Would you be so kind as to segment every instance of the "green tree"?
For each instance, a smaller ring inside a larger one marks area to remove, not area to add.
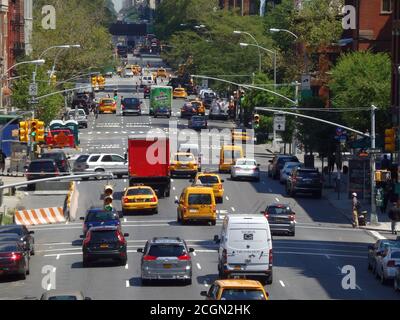
[[[354,52],[343,55],[333,69],[329,86],[332,93],[332,103],[335,108],[341,108],[354,109],[342,113],[342,117],[345,123],[350,127],[363,131],[370,130],[370,114],[369,109],[357,112],[357,108],[370,108],[372,104],[378,107],[376,114],[376,121],[377,131],[382,133],[391,121],[391,117],[389,109],[390,104],[391,72],[391,63],[389,55],[382,53],[375,54],[370,52]]]

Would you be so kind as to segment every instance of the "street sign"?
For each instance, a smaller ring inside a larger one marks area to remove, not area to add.
[[[301,90],[310,90],[311,88],[311,76],[308,74],[303,74],[301,77]]]
[[[36,99],[33,98],[27,101],[29,102],[27,103],[32,104],[37,104],[40,102]]]
[[[36,83],[30,83],[29,88],[29,95],[32,96],[37,96],[38,92],[38,87]]]
[[[285,122],[286,124],[285,116],[283,115],[275,115],[274,120],[274,130],[277,131],[285,131]]]

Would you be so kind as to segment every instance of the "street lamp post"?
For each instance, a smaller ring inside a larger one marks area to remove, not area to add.
[[[273,59],[274,77],[274,82],[275,88],[276,90],[277,80],[277,64],[276,66],[277,58],[277,54],[275,50],[271,50],[260,46],[258,45],[246,43],[240,43],[240,46],[244,47],[251,46],[257,47],[265,51],[273,54]]]
[[[234,30],[233,33],[236,34],[245,34],[252,38],[256,45],[257,45],[259,52],[259,73],[261,73],[261,60],[262,62],[261,53],[261,48],[258,42],[254,36],[251,33],[237,30]]]
[[[376,138],[375,121],[375,112],[377,108],[376,106],[372,105],[371,108],[371,151],[370,155],[371,167],[371,175],[370,179],[371,183],[371,210],[370,223],[373,224],[378,224],[378,217],[376,212],[375,191],[375,173],[376,169],[375,158]]]

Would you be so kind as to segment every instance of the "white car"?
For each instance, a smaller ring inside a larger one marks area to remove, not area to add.
[[[400,249],[393,247],[387,247],[381,254],[376,256],[376,264],[375,271],[376,275],[380,280],[382,284],[387,284],[388,280],[392,280],[396,277],[397,266],[400,266]]]
[[[301,163],[297,162],[286,162],[281,170],[280,177],[280,183],[282,184],[286,184],[288,178],[293,169],[296,168],[300,167],[301,168],[305,166]]]
[[[124,71],[124,76],[125,78],[130,77],[134,77],[134,74],[131,68],[125,68]]]
[[[231,178],[232,180],[241,179],[251,179],[256,181],[260,181],[260,175],[259,164],[257,164],[256,160],[252,159],[244,158],[239,158],[232,167],[231,170]]]

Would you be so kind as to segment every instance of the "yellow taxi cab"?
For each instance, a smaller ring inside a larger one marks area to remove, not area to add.
[[[131,67],[132,71],[136,76],[141,74],[141,67],[138,65],[132,65]]]
[[[208,187],[200,186],[191,186],[185,188],[182,193],[179,200],[176,200],[175,203],[178,204],[177,213],[177,222],[185,224],[189,221],[206,221],[211,223],[211,225],[216,225],[217,213],[216,209],[216,205],[214,193],[212,188]]]
[[[264,289],[263,285],[259,281],[242,279],[227,279],[223,280],[216,280],[207,293],[207,291],[202,291],[201,295],[206,297],[206,300],[269,300],[269,295]]]
[[[192,106],[193,107],[197,110],[197,114],[200,115],[205,115],[205,109],[206,109],[202,101],[198,99],[193,99],[195,100],[191,100],[190,102]]]
[[[116,113],[116,108],[117,108],[115,100],[111,98],[101,98],[99,102],[99,113]]]
[[[156,214],[158,213],[158,200],[157,196],[155,192],[151,187],[145,186],[133,186],[125,189],[123,196],[121,200],[122,204],[122,210],[124,215],[126,212],[135,211],[151,211]]]
[[[179,98],[187,98],[188,96],[188,95],[185,89],[183,88],[175,88],[173,92],[173,97],[174,99]]]
[[[236,159],[243,158],[244,154],[242,146],[238,145],[223,145],[221,148],[220,152],[219,167],[219,171],[222,172],[230,172],[231,168],[231,167],[234,163]]]
[[[160,77],[167,78],[168,74],[167,76],[167,72],[166,69],[162,68],[159,68],[157,71],[157,77]]]
[[[215,173],[199,172],[196,176],[193,182],[194,187],[195,186],[205,186],[213,188],[214,195],[217,203],[223,203],[223,199],[224,191],[223,184],[224,180],[221,179],[219,175]]]
[[[233,129],[231,130],[232,140],[234,141],[238,141],[242,143],[250,143],[252,139],[251,135],[244,129]]]
[[[170,164],[170,171],[171,177],[179,175],[184,176],[188,176],[195,177],[198,171],[198,163],[196,159],[192,153],[184,152],[180,152],[173,154]]]

